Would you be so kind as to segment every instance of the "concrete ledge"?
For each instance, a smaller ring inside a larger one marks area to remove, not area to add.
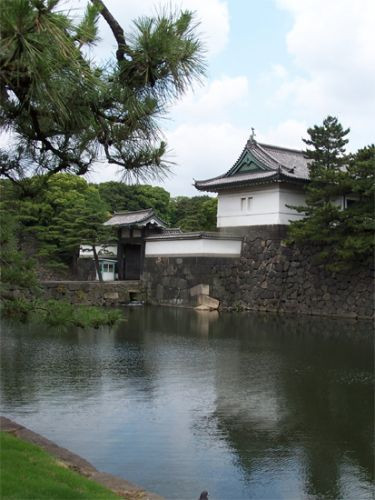
[[[42,288],[42,292],[45,299],[61,299],[77,305],[106,306],[121,306],[126,305],[135,299],[141,301],[145,300],[143,284],[141,281],[108,281],[104,282],[94,281],[44,281],[40,283]]]

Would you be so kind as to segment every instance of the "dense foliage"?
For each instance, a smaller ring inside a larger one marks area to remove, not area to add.
[[[165,114],[169,104],[184,93],[194,80],[200,79],[204,69],[202,45],[197,38],[192,12],[186,11],[169,13],[165,9],[161,14],[136,20],[126,35],[120,23],[115,19],[102,0],[90,0],[82,17],[78,18],[75,12],[65,11],[62,0],[2,0],[0,12],[0,131],[9,134],[8,147],[0,148],[0,176],[9,180],[1,184],[2,236],[1,267],[3,282],[1,293],[9,313],[22,310],[26,318],[36,303],[24,298],[16,299],[11,292],[12,287],[30,290],[36,281],[30,256],[22,254],[22,248],[51,267],[74,266],[81,242],[93,247],[98,272],[100,276],[95,246],[113,237],[101,225],[113,209],[135,209],[130,202],[122,206],[113,206],[113,198],[101,194],[97,187],[69,174],[84,175],[97,160],[119,165],[123,171],[123,177],[138,180],[162,178],[168,171],[169,163],[165,160],[166,144],[162,140],[157,120]],[[97,65],[86,48],[99,42],[98,23],[100,16],[108,24],[118,48],[104,64]],[[160,213],[169,204],[169,195],[161,189],[144,186],[137,193],[140,204],[150,206],[150,201]]]
[[[1,194],[1,206],[4,222],[3,234],[12,234],[13,240],[12,249],[23,249],[28,256],[32,256],[41,266],[56,270],[69,269],[74,272],[81,244],[89,245],[93,248],[116,240],[116,233],[102,224],[116,210],[139,210],[151,207],[170,226],[179,227],[185,231],[208,231],[216,229],[216,199],[205,196],[171,198],[169,193],[162,188],[145,185],[127,185],[113,181],[96,185],[87,183],[86,179],[70,174],[56,174],[45,181],[39,175],[21,182],[27,184],[27,190],[4,179],[0,184]],[[28,260],[9,251],[13,259],[22,262],[22,266],[6,266],[3,272],[13,272],[25,277],[25,270]],[[97,259],[97,272],[99,263]]]
[[[188,197],[181,196],[171,199],[170,216],[170,222],[172,226],[179,227],[184,231],[216,231],[217,198],[212,198],[208,196],[198,196],[190,198]]]
[[[33,194],[27,195],[23,190],[9,182],[2,182],[2,205],[5,212],[18,221],[18,238],[20,246],[30,253],[31,252],[50,267],[61,268],[65,266],[74,267],[79,254],[79,244],[88,244],[92,246],[107,242],[114,236],[101,225],[109,216],[106,204],[101,200],[99,192],[95,186],[91,186],[82,178],[67,174],[55,174],[46,182],[38,176],[28,180],[28,190]],[[41,182],[45,186],[39,190]]]
[[[345,130],[337,119],[329,116],[324,120],[322,125],[308,129],[309,138],[304,142],[311,148],[306,150],[306,156],[310,161],[310,182],[306,189],[306,206],[294,207],[306,217],[289,225],[289,240],[299,245],[308,245],[315,252],[318,262],[323,262],[329,269],[336,270],[348,268],[373,259],[375,221],[374,206],[375,184],[375,146],[371,145],[360,150],[353,154],[346,154],[345,147],[348,142],[349,129]]]
[[[169,221],[170,215],[170,195],[164,188],[147,185],[128,185],[119,182],[112,181],[103,183],[97,185],[101,198],[106,204],[110,212],[121,211],[125,210],[129,211],[133,211],[151,208],[155,209],[156,213],[165,221]]]
[[[108,207],[111,212],[126,210],[132,211],[153,208],[160,217],[169,225],[175,227],[179,227],[184,231],[212,231],[216,229],[216,221],[217,199],[206,196],[197,196],[193,197],[181,196],[171,198],[170,194],[163,188],[146,185],[127,185],[113,181],[102,183],[97,185],[101,198],[106,202]]]
[[[0,130],[11,133],[12,139],[9,148],[0,151],[0,174],[16,182],[35,173],[53,174],[66,171],[82,175],[89,170],[93,162],[101,159],[118,165],[123,169],[124,175],[140,179],[161,177],[168,169],[168,163],[164,159],[166,144],[161,140],[157,119],[165,114],[168,104],[183,93],[203,72],[202,47],[197,37],[192,13],[188,11],[169,13],[165,11],[152,18],[144,17],[135,21],[130,32],[126,34],[120,24],[112,15],[102,0],[90,0],[84,16],[80,19],[71,12],[65,11],[62,0],[2,0],[0,15],[1,52],[0,57]],[[99,66],[88,54],[87,48],[99,42],[98,21],[101,16],[112,31],[117,47],[115,54],[109,54],[109,60]]]

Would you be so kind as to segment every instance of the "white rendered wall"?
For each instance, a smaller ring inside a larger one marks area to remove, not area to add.
[[[290,221],[299,220],[303,218],[303,214],[299,213],[292,209],[287,207],[286,205],[291,205],[298,206],[305,205],[305,194],[303,191],[295,190],[281,186],[279,190],[279,224],[289,224]]]
[[[302,191],[282,187],[278,184],[267,186],[255,187],[250,190],[227,193],[220,193],[218,196],[217,227],[255,226],[258,225],[283,224],[288,224],[290,220],[302,219],[301,215],[285,206],[287,204],[292,204],[300,205],[304,203],[305,196]],[[244,208],[241,199],[246,199]],[[249,203],[248,198],[252,198]]]
[[[200,238],[198,239],[179,239],[173,240],[169,239],[153,241],[149,240],[146,240],[145,252],[145,257],[168,256],[210,256],[233,257],[240,257],[242,241],[240,240],[225,240]]]
[[[114,281],[115,279],[115,273],[113,272],[102,272],[102,277],[103,281]],[[97,274],[96,275],[96,280],[99,280],[99,278]]]

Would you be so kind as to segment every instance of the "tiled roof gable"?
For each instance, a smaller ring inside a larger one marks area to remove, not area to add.
[[[202,181],[195,181],[195,187],[200,190],[205,191],[211,191],[215,192],[217,189],[241,186],[248,184],[273,182],[277,180],[288,182],[306,182],[309,178],[308,160],[304,156],[302,151],[259,143],[254,140],[249,140],[238,159],[228,171],[220,176]],[[241,165],[247,154],[260,169],[246,172],[241,172]]]

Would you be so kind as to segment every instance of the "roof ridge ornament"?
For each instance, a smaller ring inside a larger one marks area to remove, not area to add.
[[[251,134],[249,138],[248,143],[253,144],[257,143],[256,142],[255,137],[256,135],[255,130],[252,126],[251,129]]]

